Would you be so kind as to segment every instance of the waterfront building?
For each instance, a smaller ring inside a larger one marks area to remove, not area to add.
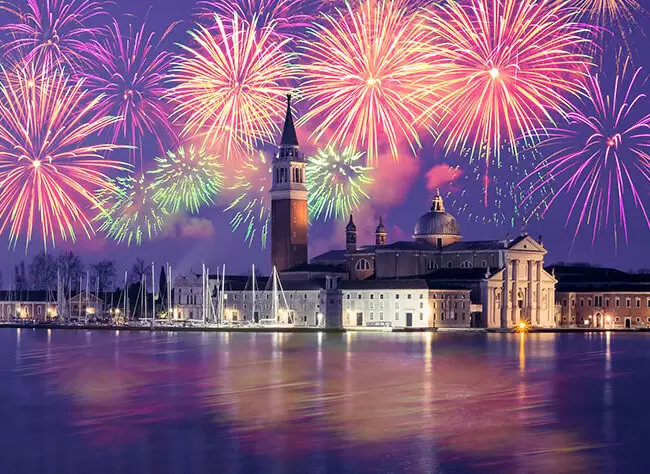
[[[558,281],[556,292],[557,307],[556,312],[558,327],[603,328],[650,328],[650,274],[634,274],[614,269],[580,265],[552,265],[548,270],[554,273]]]
[[[443,199],[438,191],[433,200],[430,211],[422,215],[414,226],[413,241],[401,241],[387,244],[387,232],[381,219],[375,233],[375,245],[357,246],[357,231],[352,215],[346,228],[345,249],[332,250],[312,258],[311,265],[324,265],[345,270],[350,281],[376,280],[372,285],[389,287],[394,279],[423,279],[432,290],[446,289],[450,284],[455,289],[470,289],[472,326],[479,327],[502,328],[516,327],[521,320],[538,327],[555,327],[554,309],[555,305],[554,293],[555,279],[543,269],[545,252],[541,237],[536,241],[526,234],[511,239],[472,241],[463,241],[456,219],[445,210]]]
[[[56,298],[53,294],[53,292],[28,290],[24,291],[11,291],[0,291],[0,321],[6,321],[19,319],[28,320],[33,320],[43,322],[49,319],[57,317],[58,313]]]

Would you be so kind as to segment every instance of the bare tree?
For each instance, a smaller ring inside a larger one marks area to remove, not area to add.
[[[115,260],[104,259],[91,266],[91,273],[93,283],[97,278],[99,282],[98,286],[100,291],[111,291],[114,287],[114,280],[116,275]]]
[[[28,284],[27,279],[25,275],[25,266],[24,261],[21,261],[19,265],[15,265],[14,282],[14,290],[20,292],[28,290]]]
[[[148,271],[148,268],[144,260],[138,257],[132,267],[131,272],[131,281],[137,284],[141,283],[143,275],[146,275]]]
[[[84,264],[80,257],[69,251],[60,254],[56,260],[57,268],[59,272],[62,283],[65,290],[77,288],[80,279],[84,272]]]
[[[51,254],[46,254],[42,249],[33,259],[28,268],[29,280],[32,289],[37,290],[50,291],[56,289],[57,279],[57,264],[54,258]]]

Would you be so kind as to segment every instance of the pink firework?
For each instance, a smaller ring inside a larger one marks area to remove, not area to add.
[[[105,40],[95,43],[98,62],[95,72],[87,74],[86,85],[99,97],[98,113],[102,115],[108,114],[123,117],[122,121],[116,123],[112,130],[112,141],[115,142],[121,137],[125,138],[128,144],[133,147],[133,157],[141,144],[142,137],[148,134],[154,136],[161,149],[165,149],[162,143],[164,137],[176,137],[168,118],[169,114],[164,96],[168,92],[164,84],[171,67],[172,59],[171,53],[160,49],[160,43],[165,37],[169,30],[163,34],[158,42],[154,42],[154,33],[146,33],[144,23],[135,31],[131,24],[125,34],[115,20]]]
[[[316,7],[312,0],[243,0],[239,1],[225,0],[207,0],[198,2],[200,9],[197,15],[201,22],[210,28],[219,29],[215,20],[215,15],[224,18],[232,18],[236,16],[250,24],[255,23],[257,27],[263,27],[275,22],[274,32],[284,36],[294,36],[312,23],[313,16],[307,12],[313,12]]]
[[[106,14],[100,3],[90,0],[27,0],[27,6],[25,10],[18,8],[5,8],[17,17],[17,21],[1,26],[0,30],[10,35],[10,39],[4,44],[4,52],[8,54],[16,54],[27,62],[36,62],[40,65],[67,66],[74,71],[87,64],[92,56],[92,50],[89,46],[91,40],[100,33],[100,28],[88,26],[93,20]]]
[[[646,81],[640,68],[628,76],[629,60],[623,64],[622,71],[617,77],[611,90],[605,89],[598,76],[590,77],[585,91],[586,97],[568,117],[568,122],[564,127],[548,129],[549,137],[543,145],[553,148],[552,154],[540,164],[531,175],[535,184],[527,198],[552,180],[556,183],[556,195],[546,197],[549,207],[560,195],[571,195],[572,199],[567,219],[567,224],[573,219],[577,220],[574,241],[583,226],[592,226],[592,244],[602,228],[612,224],[616,241],[617,229],[621,228],[627,242],[628,232],[628,211],[631,206],[640,211],[646,223],[650,228],[650,220],[646,209],[650,180],[650,115],[647,111],[650,104],[646,95],[638,91]]]

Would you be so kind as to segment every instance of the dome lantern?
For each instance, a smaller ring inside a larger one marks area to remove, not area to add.
[[[425,214],[420,217],[415,226],[413,237],[414,241],[431,243],[439,247],[443,247],[462,239],[457,222],[454,216],[445,211],[443,199],[438,189],[433,200],[430,212]]]

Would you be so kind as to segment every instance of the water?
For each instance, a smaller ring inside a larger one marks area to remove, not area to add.
[[[646,447],[649,438],[650,336],[643,334],[329,334],[169,333],[11,329],[0,329],[0,473],[140,474],[189,473],[339,473],[410,472],[414,473],[647,472],[650,452]]]

